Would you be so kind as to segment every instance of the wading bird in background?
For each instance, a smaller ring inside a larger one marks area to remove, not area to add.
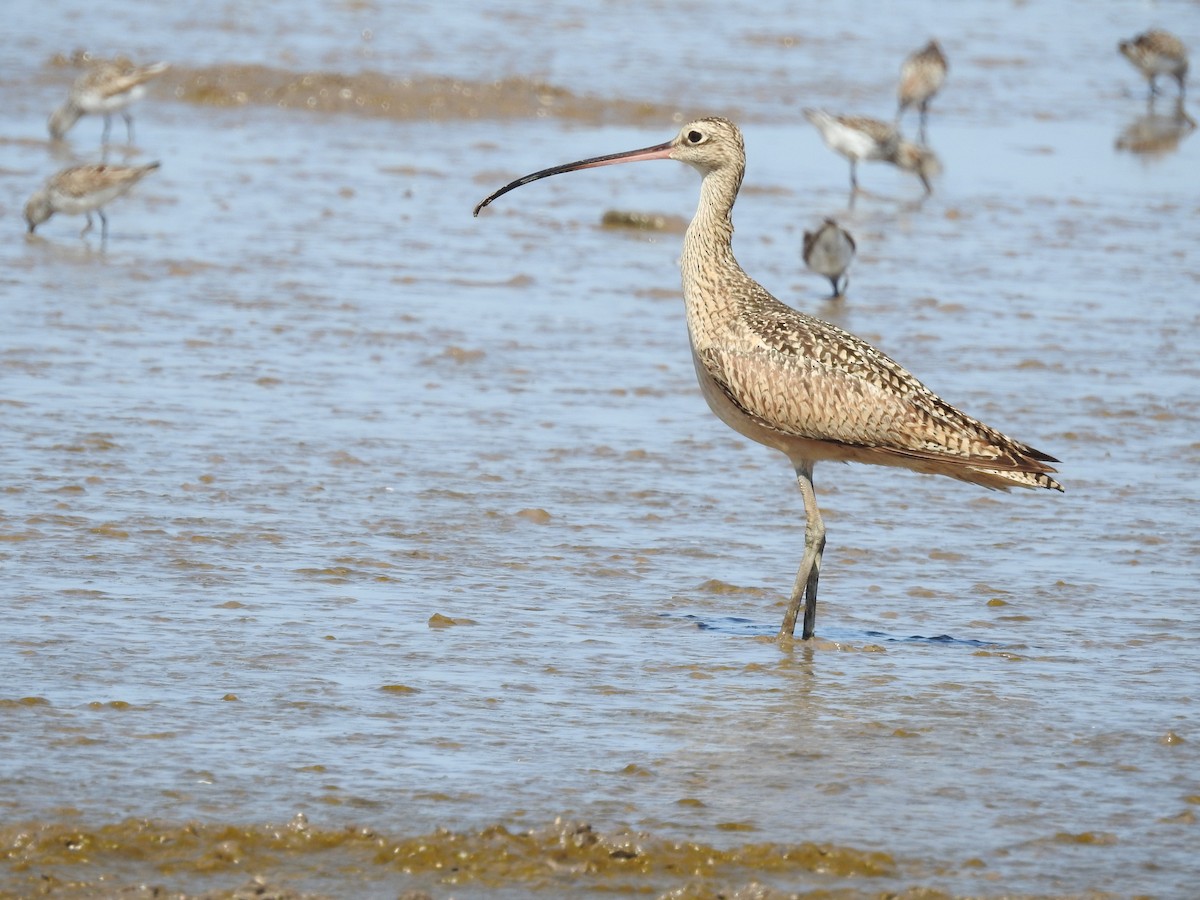
[[[713,412],[725,423],[748,438],[783,452],[794,466],[806,513],[805,549],[778,637],[791,638],[803,605],[802,638],[813,636],[818,580],[826,534],[813,488],[813,464],[826,459],[897,466],[929,474],[940,474],[992,488],[1024,487],[1063,490],[1051,476],[1054,458],[1010,438],[953,408],[876,348],[836,326],[800,312],[779,301],[743,271],[732,253],[732,210],[744,176],[746,161],[742,133],[732,121],[708,116],[686,124],[673,140],[643,149],[597,157],[533,172],[495,191],[475,207],[475,215],[505,193],[539,179],[581,169],[646,160],[673,159],[688,164],[702,175],[699,206],[686,232],[681,259],[682,280],[689,337],[700,389]]]
[[[110,164],[89,164],[66,168],[53,175],[30,198],[23,209],[30,233],[56,213],[87,216],[87,223],[80,235],[87,234],[93,226],[91,214],[94,210],[102,221],[101,240],[107,239],[107,221],[102,207],[129,190],[146,175],[160,167],[159,161],[140,166],[130,166]]]
[[[1118,45],[1119,51],[1142,72],[1149,84],[1151,101],[1158,94],[1157,79],[1158,75],[1169,75],[1177,81],[1181,101],[1185,92],[1185,83],[1189,65],[1186,47],[1180,39],[1167,31],[1155,29],[1147,31],[1130,40],[1123,40]]]
[[[133,119],[128,107],[144,95],[146,82],[166,71],[170,67],[164,62],[143,66],[114,62],[101,62],[93,65],[75,81],[65,102],[52,113],[48,123],[50,136],[55,140],[61,140],[80,117],[86,114],[102,114],[105,122],[102,137],[102,144],[108,144],[112,113],[120,112],[126,123],[128,144],[133,142]]]
[[[901,75],[898,87],[898,107],[895,119],[897,128],[906,109],[915,105],[919,111],[919,140],[925,144],[928,105],[944,83],[948,67],[943,51],[936,39],[931,39],[926,46],[908,56],[901,67]]]
[[[826,218],[821,226],[814,232],[805,231],[803,237],[803,260],[808,268],[830,280],[833,292],[831,299],[837,299],[843,296],[848,284],[848,276],[843,278],[855,255],[856,245],[852,236],[832,219]]]
[[[932,150],[903,139],[894,126],[876,119],[859,116],[836,116],[820,109],[804,109],[804,116],[817,128],[828,147],[850,161],[851,203],[859,190],[857,175],[857,163],[862,160],[877,160],[887,162],[917,175],[925,189],[926,196],[932,192],[931,179],[941,172],[941,166]]]

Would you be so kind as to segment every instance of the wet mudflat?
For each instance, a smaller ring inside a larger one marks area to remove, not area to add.
[[[1157,23],[1200,45],[1194,11],[1167,3],[1158,21],[1065,3],[934,5],[840,23],[796,4],[664,4],[632,12],[587,4],[497,5],[479,14],[310,3],[287,14],[229,8],[200,22],[141,2],[53,17],[18,13],[0,75],[11,110],[0,144],[3,303],[0,307],[0,552],[6,685],[0,692],[0,896],[99,897],[140,885],[225,897],[258,874],[274,886],[318,896],[711,896],[756,882],[783,893],[1184,897],[1193,882],[1200,765],[1196,725],[1197,315],[1197,137],[1147,114],[1141,77],[1115,53],[1115,41]],[[739,261],[778,296],[873,341],[952,403],[1061,459],[1066,495],[1001,494],[899,471],[824,465],[815,474],[829,532],[816,643],[784,649],[773,642],[803,542],[802,506],[785,459],[730,432],[703,407],[688,354],[675,261],[699,179],[673,162],[582,172],[522,188],[472,220],[471,206],[510,178],[559,162],[662,142],[690,114],[732,115],[745,129],[750,165],[735,215]],[[26,239],[19,211],[32,187],[61,164],[98,157],[100,121],[84,117],[61,148],[45,143],[45,119],[76,73],[68,58],[77,47],[175,65],[136,110],[136,149],[115,144],[111,157],[164,166],[109,210],[109,242],[77,238],[82,219],[57,217]],[[952,68],[929,124],[945,172],[924,204],[916,180],[878,164],[859,171],[869,194],[847,209],[848,170],[799,114],[806,104],[890,118],[898,62],[936,32]],[[800,261],[801,234],[833,214],[860,244],[842,304]],[[1084,16],[1090,23],[1075,43],[1049,37]],[[623,217],[660,228],[605,226]]]

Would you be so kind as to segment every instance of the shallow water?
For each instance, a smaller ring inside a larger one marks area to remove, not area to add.
[[[906,5],[908,18],[830,17],[819,4],[494,4],[481,14],[362,3],[226,6],[206,19],[144,3],[15,14],[0,71],[10,114],[0,145],[3,299],[0,309],[2,656],[8,677],[0,696],[0,895],[111,896],[121,885],[229,893],[252,876],[326,896],[712,896],[756,882],[786,893],[1187,896],[1196,880],[1198,631],[1194,610],[1200,407],[1197,394],[1197,137],[1146,141],[1144,85],[1114,43],[1156,22],[1200,47],[1194,6],[1096,10],[1086,3]],[[952,403],[1059,458],[1067,494],[999,494],[906,472],[824,464],[815,473],[828,533],[816,643],[784,649],[773,642],[803,542],[803,512],[786,460],[727,431],[703,406],[687,350],[675,263],[698,181],[684,166],[657,164],[583,172],[525,187],[472,219],[471,206],[510,178],[559,162],[660,142],[699,111],[735,115],[746,132],[750,165],[735,216],[739,260],[776,295],[874,341]],[[58,217],[25,238],[20,207],[38,181],[70,159],[96,157],[101,123],[85,117],[62,149],[45,144],[44,120],[75,74],[68,57],[77,48],[175,64],[137,110],[135,160],[161,159],[164,167],[111,207],[108,245],[77,237],[81,221]],[[859,173],[870,194],[847,210],[847,169],[798,114],[804,104],[889,117],[898,61],[937,30],[953,67],[929,126],[946,171],[925,204],[915,179],[874,164]],[[835,214],[860,244],[847,299],[838,306],[799,259],[801,233]],[[665,217],[664,231],[602,227],[612,209]]]

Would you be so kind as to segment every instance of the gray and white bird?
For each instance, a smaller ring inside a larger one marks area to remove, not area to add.
[[[112,114],[119,112],[126,122],[128,143],[133,141],[133,119],[128,107],[145,95],[145,83],[169,69],[165,61],[141,67],[121,62],[101,62],[91,66],[73,83],[65,102],[51,114],[47,125],[52,139],[60,141],[84,114],[100,114],[104,116],[105,125],[102,134],[102,143],[107,144],[110,132]]]
[[[88,164],[66,168],[51,176],[30,198],[25,205],[24,214],[30,234],[55,214],[86,215],[87,223],[80,235],[86,234],[93,226],[91,214],[96,211],[102,223],[101,234],[102,241],[107,238],[107,220],[102,207],[128,191],[145,176],[160,167],[159,161],[140,166],[131,166],[111,164]]]
[[[826,218],[820,227],[814,232],[805,231],[803,237],[803,260],[808,268],[830,280],[833,292],[831,299],[837,299],[843,296],[848,284],[848,278],[845,274],[855,256],[856,245],[852,236],[832,219]]]

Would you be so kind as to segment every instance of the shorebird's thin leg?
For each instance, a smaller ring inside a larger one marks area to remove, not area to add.
[[[793,637],[801,605],[805,604],[801,638],[806,640],[812,637],[814,632],[819,571],[825,542],[825,528],[816,501],[812,480],[813,463],[806,461],[795,464],[797,481],[801,490],[806,514],[805,549],[801,564],[797,574],[789,604],[778,636],[780,639]]]
[[[80,235],[82,237],[89,233],[93,227],[93,223],[91,213],[87,211],[86,216],[86,226],[81,230]]]
[[[97,209],[96,211],[102,223],[101,232],[101,243],[105,242],[107,237],[107,219],[102,209]]]
[[[830,299],[836,299],[841,296],[841,292],[839,289],[839,280],[835,277],[831,276],[827,276],[831,284],[833,293]]]
[[[856,193],[859,190],[856,171],[857,163],[857,159],[850,159],[850,177],[852,194]]]
[[[111,125],[111,113],[105,113],[104,120],[104,128],[102,132],[102,144],[107,145],[109,140]]]
[[[1192,129],[1197,128],[1197,122],[1186,111],[1184,107],[1184,100],[1182,96],[1177,99],[1175,107],[1173,112],[1174,118],[1187,125]]]
[[[928,99],[920,104],[919,139],[920,143],[926,144],[926,129],[928,105]]]
[[[133,143],[133,116],[127,111],[122,111],[122,115],[125,121],[127,129],[127,144],[132,145]]]

